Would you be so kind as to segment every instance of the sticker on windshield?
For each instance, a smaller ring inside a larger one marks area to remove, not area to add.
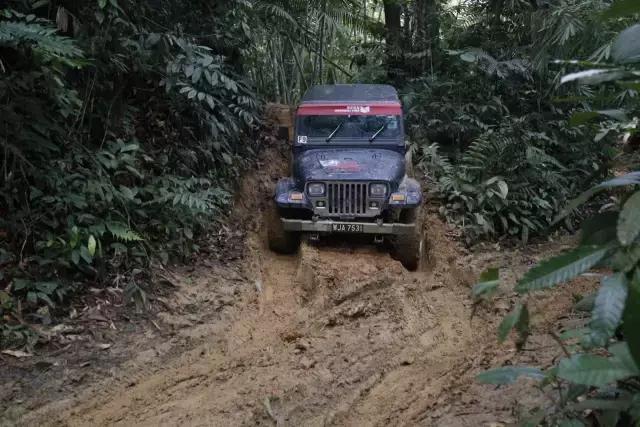
[[[297,139],[297,143],[300,144],[306,144],[307,142],[307,136],[305,135],[299,135]]]
[[[365,114],[370,112],[370,106],[356,105],[347,105],[346,108],[339,109],[335,109],[334,112],[339,113],[356,113]]]

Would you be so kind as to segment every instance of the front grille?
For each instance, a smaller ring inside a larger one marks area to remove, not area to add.
[[[329,214],[354,215],[367,213],[367,183],[346,183],[327,183],[327,205]]]

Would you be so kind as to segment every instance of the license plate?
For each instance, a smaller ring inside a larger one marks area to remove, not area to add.
[[[362,233],[363,231],[363,226],[364,225],[360,224],[339,223],[335,224],[332,224],[332,230],[333,232],[356,233]]]

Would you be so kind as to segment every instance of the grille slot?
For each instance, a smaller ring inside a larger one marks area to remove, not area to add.
[[[367,183],[357,183],[341,182],[339,183],[328,183],[327,188],[327,202],[329,214],[350,215],[366,214],[367,210]]]

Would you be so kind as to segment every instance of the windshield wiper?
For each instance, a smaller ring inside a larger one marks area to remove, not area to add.
[[[389,124],[391,120],[387,120],[369,139],[369,142],[372,142],[386,129]]]
[[[341,121],[335,129],[329,134],[325,140],[326,142],[330,142],[331,140],[335,135],[342,127],[344,124],[346,120],[346,119],[342,121]]]

